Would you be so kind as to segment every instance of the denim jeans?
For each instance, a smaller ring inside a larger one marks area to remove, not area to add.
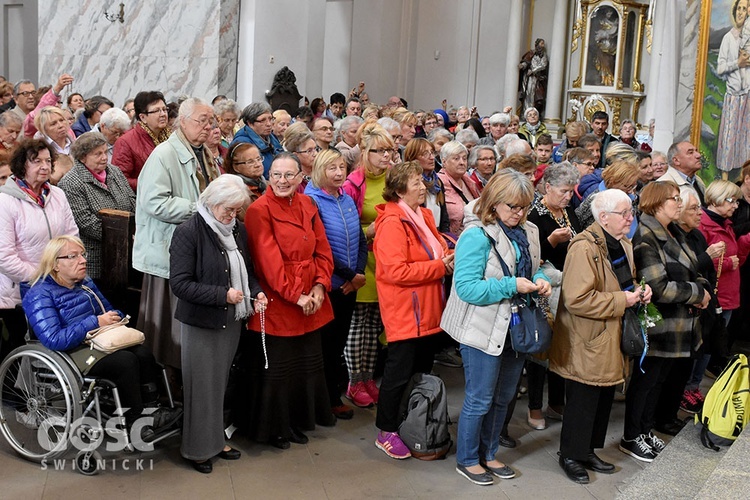
[[[464,365],[465,379],[465,398],[458,423],[457,444],[457,464],[464,466],[472,466],[478,464],[480,460],[493,461],[499,445],[499,438],[510,402],[516,397],[517,385],[523,369],[525,358],[516,354],[512,349],[509,339],[506,339],[505,347],[501,356],[493,356],[471,347],[461,344],[460,349]]]

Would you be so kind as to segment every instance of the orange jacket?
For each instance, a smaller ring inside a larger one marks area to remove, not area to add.
[[[376,283],[382,320],[385,328],[386,337],[389,342],[404,340],[441,332],[440,322],[446,299],[443,284],[445,273],[445,266],[440,258],[432,257],[428,251],[429,246],[418,235],[417,229],[396,203],[391,202],[377,206],[376,231],[374,243],[374,251],[376,262]],[[420,207],[427,224],[448,255],[448,248],[436,228],[431,210]]]
[[[317,209],[309,197],[303,194],[294,194],[292,198],[278,198],[269,187],[263,195],[250,205],[245,216],[245,224],[248,235],[249,248],[260,285],[270,301],[265,316],[266,334],[278,336],[298,336],[322,327],[333,319],[333,311],[327,295],[320,309],[312,316],[305,316],[301,307],[296,304],[301,294],[308,294],[315,284],[322,284],[329,292],[334,264],[331,250]],[[260,332],[260,314],[253,314],[248,321],[248,329]]]

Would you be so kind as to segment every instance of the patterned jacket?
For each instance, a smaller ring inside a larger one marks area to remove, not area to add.
[[[653,292],[652,299],[664,318],[663,322],[648,330],[649,345],[648,356],[654,356],[672,358],[690,357],[692,351],[698,348],[701,342],[700,328],[697,324],[700,310],[692,306],[703,301],[705,291],[709,286],[707,280],[699,275],[698,259],[685,240],[682,232],[671,224],[669,229],[671,236],[660,222],[650,215],[643,214],[639,226],[633,239],[634,255],[638,281],[643,277]]]
[[[75,161],[73,168],[62,178],[58,185],[65,193],[71,207],[75,221],[79,229],[81,238],[89,254],[87,265],[87,270],[90,277],[96,279],[101,278],[102,268],[102,226],[99,211],[103,209],[115,209],[130,212],[135,212],[135,195],[122,171],[111,165],[107,166],[105,184],[100,183],[82,163]]]

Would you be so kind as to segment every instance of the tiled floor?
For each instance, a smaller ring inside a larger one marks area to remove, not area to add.
[[[170,438],[151,453],[120,454],[112,469],[112,460],[107,461],[108,470],[93,477],[86,477],[72,470],[69,459],[65,470],[41,469],[40,465],[26,462],[15,455],[4,440],[0,437],[0,499],[109,498],[165,498],[342,499],[381,498],[487,498],[612,499],[628,480],[645,465],[619,452],[617,446],[622,430],[624,403],[614,403],[606,448],[599,453],[602,458],[615,464],[619,472],[612,475],[591,473],[592,482],[585,486],[576,485],[565,477],[557,463],[560,423],[553,420],[547,430],[533,431],[525,421],[527,399],[518,402],[509,433],[520,442],[516,450],[500,449],[499,459],[513,466],[519,475],[511,480],[496,479],[494,486],[484,487],[473,485],[455,472],[455,449],[444,461],[424,462],[413,459],[397,461],[388,458],[374,446],[374,410],[357,409],[353,421],[340,421],[335,428],[319,428],[309,434],[309,445],[292,445],[290,450],[282,451],[239,438],[231,443],[244,453],[239,461],[229,462],[217,460],[211,475],[201,475],[181,460],[179,453],[179,437]],[[463,373],[461,369],[435,367],[448,386],[451,418],[456,422],[462,403]],[[138,458],[143,459],[144,471],[134,470]],[[130,470],[123,470],[122,458],[127,458]],[[455,424],[450,431],[455,435]]]

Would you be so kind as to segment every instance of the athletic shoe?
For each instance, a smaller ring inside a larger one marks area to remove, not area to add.
[[[352,401],[352,403],[361,408],[368,408],[374,406],[374,401],[367,391],[365,383],[360,381],[352,385],[350,382],[345,396]]]
[[[632,440],[627,440],[622,437],[619,447],[620,450],[638,460],[651,463],[656,457],[656,455],[646,440],[646,435],[640,435]]]
[[[458,368],[462,367],[463,363],[462,359],[454,347],[448,347],[437,353],[434,358],[434,362],[437,364],[449,367]]]
[[[694,414],[701,410],[702,406],[702,402],[700,402],[696,396],[696,390],[685,390],[680,404],[680,409],[690,414]]]
[[[693,390],[693,394],[698,401],[702,404],[704,403],[705,399],[704,395],[701,392],[699,388],[697,388]]]
[[[652,451],[655,455],[659,455],[663,451],[667,444],[661,439],[655,435],[650,431],[649,434],[645,436],[645,440],[647,444],[651,447]]]
[[[403,442],[398,434],[394,432],[386,432],[380,431],[375,441],[376,447],[382,450],[387,455],[392,458],[401,460],[411,457],[411,454],[409,450]]]
[[[367,393],[371,397],[372,401],[376,404],[378,403],[379,395],[379,389],[373,379],[371,379],[364,382],[365,389]]]

